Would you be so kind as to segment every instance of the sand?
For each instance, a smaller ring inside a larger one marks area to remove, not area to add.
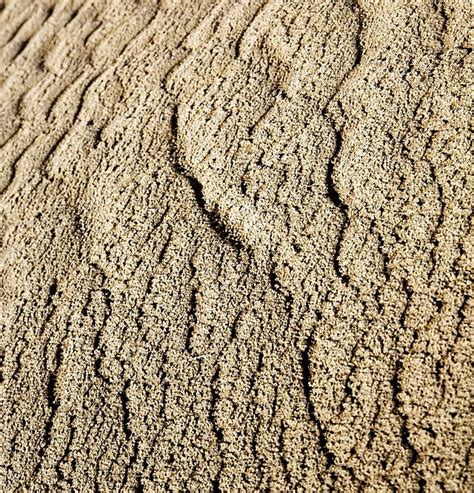
[[[0,1],[0,183],[2,343],[2,409],[0,491],[162,491],[469,492],[474,486],[473,463],[472,196],[472,50],[473,4],[469,0],[191,1],[112,0]]]

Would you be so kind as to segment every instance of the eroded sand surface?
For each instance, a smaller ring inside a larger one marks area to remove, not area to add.
[[[472,156],[470,152],[472,93],[472,3],[468,0],[192,1],[70,0],[58,1],[7,0],[0,3],[0,98],[3,362],[1,491],[372,491],[471,491],[472,483],[472,307],[469,281],[472,276]]]

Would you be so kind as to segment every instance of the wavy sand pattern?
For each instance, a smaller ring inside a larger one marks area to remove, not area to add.
[[[162,0],[3,0],[0,5],[0,185],[2,340],[2,411],[0,491],[429,491],[470,492],[474,486],[472,446],[473,345],[472,316],[473,235],[472,82],[473,3],[468,0]]]

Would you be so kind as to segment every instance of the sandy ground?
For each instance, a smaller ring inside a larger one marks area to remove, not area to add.
[[[472,445],[473,404],[472,229],[473,182],[471,144],[473,3],[468,0],[193,1],[71,0],[58,1],[6,0],[0,2],[0,179],[2,343],[2,411],[0,491],[266,491],[469,492],[474,487]]]

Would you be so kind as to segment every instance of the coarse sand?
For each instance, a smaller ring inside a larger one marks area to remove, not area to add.
[[[473,168],[472,144],[474,3],[470,0],[56,0],[4,0],[0,2],[0,280],[2,365],[0,491],[353,492],[470,492],[474,489],[473,404]]]

